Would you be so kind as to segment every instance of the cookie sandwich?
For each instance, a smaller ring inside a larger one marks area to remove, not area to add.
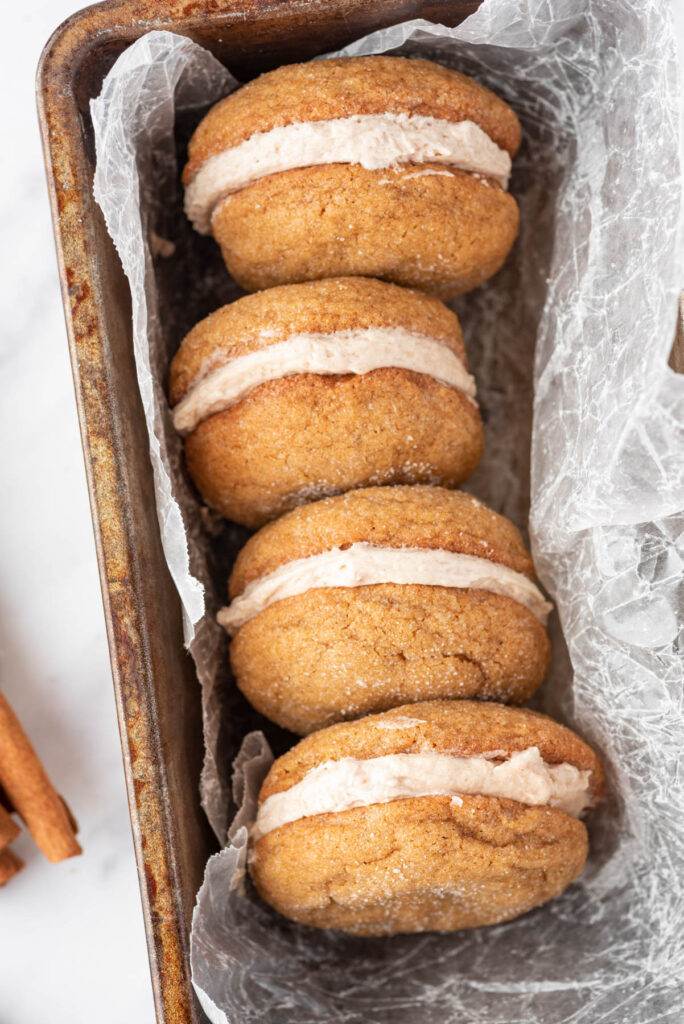
[[[516,703],[526,701],[538,687],[548,669],[550,650],[545,624],[550,607],[535,584],[533,563],[514,525],[466,493],[428,486],[394,486],[357,490],[295,509],[253,535],[240,552],[229,581],[230,604],[217,617],[232,637],[229,656],[238,687],[257,710],[294,733],[305,734],[334,722],[412,702],[441,698],[482,698]]]
[[[261,788],[257,818],[251,831],[250,872],[259,894],[282,914],[300,923],[365,936],[465,929],[507,921],[558,896],[582,872],[588,852],[587,830],[580,817],[601,799],[605,776],[597,755],[575,733],[543,715],[531,711],[472,701],[445,701],[410,705],[325,729],[305,739],[275,761]]]
[[[189,144],[189,159],[183,173],[186,213],[198,231],[215,236],[231,275],[248,291],[317,278],[357,275],[381,278],[432,292],[446,299],[474,288],[499,270],[518,232],[518,207],[507,190],[512,159],[520,145],[520,125],[511,107],[471,78],[428,60],[383,56],[328,59],[281,67],[252,81],[215,105],[197,128]]]
[[[317,281],[275,288],[236,300],[203,320],[186,336],[170,367],[170,398],[175,426],[185,437],[185,456],[190,474],[207,503],[228,518],[254,528],[302,502],[369,484],[428,482],[456,487],[474,471],[482,453],[483,437],[473,378],[469,375],[458,317],[433,296],[361,277]]]

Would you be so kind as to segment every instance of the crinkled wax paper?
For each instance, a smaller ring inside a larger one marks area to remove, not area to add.
[[[192,957],[195,985],[210,1019],[233,1024],[412,1024],[420,1017],[434,1024],[584,1024],[682,1021],[684,988],[684,774],[678,764],[684,739],[684,702],[681,646],[684,546],[684,381],[666,367],[675,329],[682,262],[676,66],[667,5],[647,0],[490,0],[455,30],[418,20],[373,34],[343,51],[348,54],[389,52],[429,57],[473,75],[513,104],[523,123],[524,141],[510,184],[521,210],[521,235],[504,269],[490,282],[453,304],[460,315],[485,419],[486,452],[468,488],[529,531],[540,575],[559,610],[552,623],[555,662],[538,704],[578,728],[603,754],[609,773],[609,797],[589,822],[593,850],[584,875],[562,898],[509,924],[474,932],[364,940],[311,931],[283,920],[258,900],[245,873],[246,828],[271,753],[260,733],[245,739],[231,796],[227,775],[239,731],[260,723],[239,704],[225,672],[225,644],[212,619],[223,599],[227,564],[244,535],[201,511],[185,478],[163,391],[169,358],[191,323],[237,294],[210,240],[194,237],[182,215],[176,158],[202,111],[235,84],[215,59],[186,39],[159,32],[146,36],[120,56],[93,107],[97,147],[95,190],[132,287],[136,361],[147,419],[164,549],[185,610],[187,638],[203,689],[207,751],[202,798],[217,835],[225,841],[233,807],[243,803],[226,849],[210,860],[194,916]]]

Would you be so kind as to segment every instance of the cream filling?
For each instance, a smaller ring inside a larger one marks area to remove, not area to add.
[[[543,760],[538,747],[531,747],[500,762],[481,756],[462,757],[434,752],[394,754],[361,760],[350,758],[322,763],[308,772],[301,781],[284,791],[268,797],[260,807],[251,835],[253,843],[272,830],[299,819],[322,814],[343,812],[348,809],[415,797],[443,795],[456,799],[465,795],[478,795],[510,799],[532,806],[553,806],[576,818],[591,802],[589,787],[590,771],[583,771],[570,764],[549,765]]]
[[[511,598],[524,605],[544,624],[552,605],[547,602],[537,587],[524,575],[490,559],[439,549],[381,547],[362,542],[352,544],[346,549],[334,548],[306,558],[294,560],[279,567],[269,574],[248,584],[243,592],[218,613],[217,620],[231,636],[248,621],[276,602],[314,589],[336,587],[355,587],[385,583],[418,584],[460,589],[467,588],[483,590]]]
[[[369,327],[326,334],[296,334],[280,342],[240,356],[211,371],[196,384],[174,410],[173,420],[176,430],[185,435],[193,431],[201,421],[234,405],[260,384],[295,374],[310,373],[329,375],[336,374],[363,374],[381,367],[397,367],[428,375],[473,397],[475,393],[475,383],[456,354],[442,343],[399,327]]]
[[[359,164],[368,169],[378,169],[401,163],[443,163],[465,171],[493,178],[507,189],[512,159],[474,122],[467,120],[457,122],[419,115],[385,113],[378,115],[356,115],[345,118],[295,123],[255,134],[241,143],[208,158],[187,187],[185,194],[185,210],[195,229],[202,234],[211,233],[211,216],[221,199],[268,175],[298,168],[336,163]]]

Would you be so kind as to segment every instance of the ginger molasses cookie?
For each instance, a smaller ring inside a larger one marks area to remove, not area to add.
[[[229,518],[254,528],[300,503],[368,484],[427,482],[455,487],[474,472],[483,448],[482,428],[457,317],[437,299],[415,291],[366,278],[344,278],[284,286],[239,299],[202,320],[184,340],[170,367],[170,396],[176,428],[186,436],[185,451],[188,470],[207,503]]]
[[[324,729],[305,739],[275,761],[260,791],[258,816],[251,832],[250,871],[260,895],[279,912],[303,924],[366,936],[473,928],[509,920],[561,894],[583,869],[588,851],[587,831],[579,817],[600,800],[604,787],[603,767],[593,750],[573,732],[545,716],[531,711],[471,701],[441,701],[415,704]]]
[[[532,560],[513,524],[466,493],[427,486],[398,486],[361,489],[298,508],[256,533],[240,552],[228,585],[231,603],[217,618],[232,636],[231,663],[239,687],[258,712],[300,735],[337,721],[415,701],[476,697],[515,703],[526,701],[536,690],[548,669],[550,649],[544,623],[550,607],[535,584]]]
[[[285,66],[265,74],[234,92],[211,109],[191,138],[183,180],[186,190],[186,212],[199,232],[213,233],[233,277],[248,291],[291,282],[346,275],[372,276],[423,289],[447,299],[473,288],[498,271],[518,234],[518,206],[507,191],[511,162],[520,144],[520,125],[510,106],[471,78],[430,61],[387,56],[337,58]]]

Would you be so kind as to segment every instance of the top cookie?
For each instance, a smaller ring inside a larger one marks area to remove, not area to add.
[[[394,754],[437,753],[463,757],[505,758],[533,747],[538,748],[544,762],[550,765],[567,763],[582,771],[588,771],[592,805],[598,803],[604,794],[605,780],[602,764],[593,749],[573,731],[543,714],[528,709],[464,700],[421,702],[350,722],[335,724],[306,737],[274,762],[259,794],[260,806],[268,797],[293,787],[317,766],[346,758],[371,759]]]
[[[467,357],[457,316],[437,299],[414,290],[363,277],[347,277],[280,286],[243,297],[222,307],[203,319],[187,334],[172,361],[170,369],[169,396],[171,405],[176,406],[196,383],[217,367],[246,354],[286,340],[299,334],[332,336],[338,332],[392,327],[398,328],[441,343],[453,352],[467,369]]]
[[[516,236],[519,218],[515,201],[507,192],[512,157],[520,143],[520,125],[508,105],[469,77],[431,62],[397,57],[373,56],[333,59],[283,67],[249,83],[216,105],[199,125],[189,145],[189,160],[184,172],[185,212],[198,232],[215,236],[229,271],[245,290],[254,291],[282,284],[349,275],[373,277],[421,289],[447,299],[477,286],[500,268]]]
[[[510,521],[492,511],[471,495],[438,487],[418,486],[368,487],[299,507],[264,527],[246,543],[238,557],[229,582],[229,595],[231,600],[241,594],[250,582],[271,573],[281,565],[335,548],[342,548],[361,543],[398,548],[422,548],[456,552],[491,560],[534,579],[534,566],[517,529]]]
[[[469,120],[476,124],[502,149],[514,156],[520,144],[521,131],[519,121],[511,108],[486,88],[467,76],[427,60],[387,56],[370,56],[332,59],[283,66],[250,82],[213,107],[195,131],[188,148],[189,159],[183,172],[183,182],[186,186],[208,158],[240,143],[253,135],[298,122],[312,122],[363,115],[388,113],[418,115],[456,122]]]

